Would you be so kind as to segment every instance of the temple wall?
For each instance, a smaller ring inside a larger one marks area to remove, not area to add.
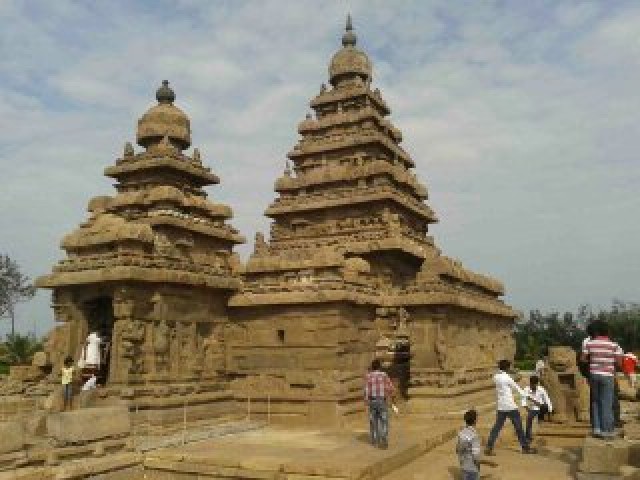
[[[513,360],[515,349],[512,334],[513,320],[507,318],[450,306],[407,307],[411,321],[410,327],[411,343],[411,376],[409,384],[409,404],[411,411],[425,413],[438,411],[442,413],[487,404],[493,401],[493,386],[491,378],[495,370],[497,361],[504,358]]]
[[[345,305],[312,304],[314,305],[292,305],[264,306],[249,308],[236,308],[231,310],[231,322],[225,331],[225,343],[229,360],[228,367],[230,372],[241,373],[255,370],[284,369],[313,370],[336,369],[358,370],[365,368],[372,357],[375,344],[375,336],[372,322],[374,309],[372,307]]]
[[[228,374],[235,379],[230,386],[240,405],[250,404],[253,414],[262,415],[270,414],[274,420],[289,423],[339,423],[352,413],[362,410],[362,376],[374,356],[375,344],[377,337],[373,321],[375,310],[372,306],[345,304],[284,305],[236,308],[230,309],[231,321],[225,332]]]
[[[481,366],[495,366],[496,362],[503,358],[513,360],[515,352],[512,334],[513,323],[511,319],[479,312],[452,307],[430,307],[412,307],[408,309],[411,320],[412,365],[419,368],[463,369]]]
[[[227,322],[226,305],[229,295],[220,290],[212,294],[211,290],[151,283],[139,283],[128,286],[104,284],[93,284],[54,290],[54,306],[59,323],[50,336],[46,348],[56,371],[60,368],[65,357],[69,355],[77,362],[81,355],[85,340],[90,332],[89,324],[92,317],[91,304],[98,299],[102,299],[104,311],[99,314],[111,318],[99,334],[107,339],[110,335],[110,363],[108,375],[108,383],[131,384],[160,381],[183,381],[201,379],[215,376],[224,369],[224,356],[220,350],[217,338],[222,336],[222,329]]]

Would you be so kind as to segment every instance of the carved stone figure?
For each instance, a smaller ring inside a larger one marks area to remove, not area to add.
[[[169,352],[170,330],[166,320],[163,318],[155,327],[153,331],[153,344],[155,356],[156,369],[157,373],[166,373],[168,368]]]
[[[589,421],[589,386],[578,370],[575,351],[569,347],[549,347],[548,368],[542,369],[541,382],[548,392],[554,407],[553,420],[559,422],[576,421]]]
[[[435,350],[439,367],[444,370],[449,370],[448,359],[448,349],[445,331],[446,328],[443,321],[438,324],[437,329],[435,345]]]

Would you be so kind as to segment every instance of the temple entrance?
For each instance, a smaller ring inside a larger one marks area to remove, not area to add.
[[[406,400],[408,397],[408,393],[410,374],[410,361],[411,355],[409,342],[404,339],[400,341],[396,341],[392,353],[391,362],[387,370],[388,373],[397,389],[399,396],[402,400]]]
[[[85,303],[85,317],[87,320],[88,333],[91,334],[95,332],[100,339],[99,347],[99,356],[100,360],[99,367],[91,370],[95,372],[99,384],[104,385],[108,380],[114,321],[112,297],[99,297]],[[91,371],[86,373],[90,375]],[[86,342],[87,338],[82,341]],[[85,349],[88,348],[85,344]]]

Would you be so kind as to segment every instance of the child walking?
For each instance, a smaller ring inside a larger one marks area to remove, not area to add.
[[[71,356],[67,356],[64,361],[64,365],[61,370],[61,381],[63,388],[63,410],[66,410],[68,405],[70,410],[72,407],[72,399],[73,377],[74,371],[73,360]]]
[[[456,449],[462,474],[462,480],[479,480],[479,468],[481,451],[480,438],[475,428],[477,420],[477,412],[472,409],[464,413],[464,421],[466,425],[458,434]]]
[[[548,413],[552,413],[552,403],[544,387],[540,386],[538,376],[532,375],[530,378],[530,385],[524,388],[525,396],[522,397],[522,406],[526,408],[527,412],[526,426],[525,433],[525,437],[530,444],[532,441],[533,420],[538,417],[538,421]]]

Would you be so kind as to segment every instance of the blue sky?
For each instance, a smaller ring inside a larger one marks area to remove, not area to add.
[[[4,182],[0,195],[0,250],[14,257],[32,277],[47,272],[60,256],[59,240],[86,217],[86,204],[92,196],[112,193],[112,187],[101,171],[121,153],[124,143],[135,139],[135,121],[153,102],[153,94],[162,79],[169,79],[177,94],[177,104],[191,116],[194,144],[223,183],[209,190],[212,197],[233,207],[235,224],[250,241],[256,230],[269,230],[262,213],[274,196],[272,183],[284,167],[285,155],[296,140],[296,125],[308,111],[308,102],[326,80],[329,58],[339,46],[346,13],[352,11],[359,44],[374,62],[374,81],[393,110],[391,120],[404,132],[404,147],[415,157],[417,173],[430,189],[430,203],[442,221],[431,230],[443,251],[471,268],[500,278],[507,286],[506,300],[519,309],[574,309],[580,304],[606,305],[613,297],[640,302],[639,207],[640,164],[638,157],[640,94],[640,2],[389,1],[242,1],[90,2],[1,0],[0,5],[0,169]],[[18,310],[23,329],[45,331],[52,322],[47,291]],[[239,249],[244,256],[251,248],[250,244]]]

